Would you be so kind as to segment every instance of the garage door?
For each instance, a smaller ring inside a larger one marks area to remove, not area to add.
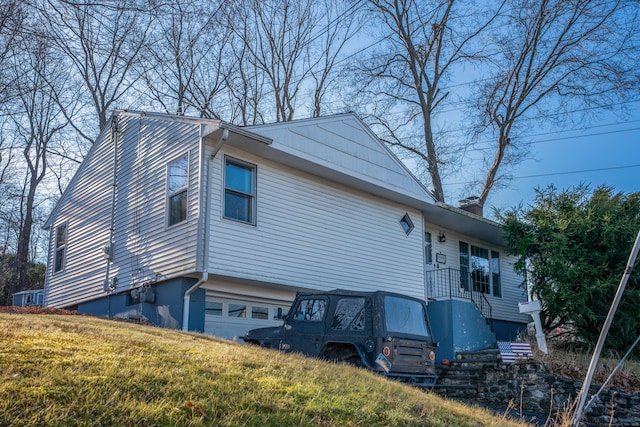
[[[206,300],[205,313],[205,332],[209,334],[223,338],[235,340],[244,335],[248,330],[261,327],[278,326],[282,324],[282,321],[276,319],[279,309],[283,315],[287,313],[289,306],[284,304],[280,305],[261,301],[247,301],[227,299],[208,295]]]

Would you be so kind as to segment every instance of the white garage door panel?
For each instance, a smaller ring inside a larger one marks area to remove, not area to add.
[[[223,338],[235,340],[244,335],[249,329],[282,325],[282,321],[274,319],[278,311],[278,307],[282,309],[284,315],[287,311],[289,306],[283,305],[278,305],[254,300],[250,302],[244,301],[227,299],[211,296],[207,296],[206,302],[205,319],[205,333]]]

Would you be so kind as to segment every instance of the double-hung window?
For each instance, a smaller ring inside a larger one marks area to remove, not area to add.
[[[54,273],[64,270],[65,259],[67,243],[67,224],[62,224],[56,228],[55,242],[54,259]]]
[[[167,191],[168,195],[168,225],[171,226],[187,220],[188,183],[188,156],[186,155],[169,164],[168,169]]]
[[[256,224],[256,166],[226,157],[225,162],[224,210],[224,217],[230,219],[250,224]]]
[[[501,297],[500,261],[498,252],[466,243],[466,242],[459,241],[461,286],[466,290],[472,289],[474,291],[495,296],[496,297]]]

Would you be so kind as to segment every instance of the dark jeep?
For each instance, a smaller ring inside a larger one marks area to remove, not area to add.
[[[383,375],[421,387],[431,387],[435,382],[434,350],[437,345],[433,340],[425,303],[419,299],[383,291],[371,292],[359,292],[340,290],[335,290],[327,292],[298,293],[282,326],[250,330],[242,339],[246,342],[287,352],[296,352],[328,360],[341,361],[373,370]]]

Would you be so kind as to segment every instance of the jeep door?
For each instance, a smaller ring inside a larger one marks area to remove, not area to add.
[[[327,298],[319,296],[310,296],[299,299],[288,315],[287,320],[284,326],[284,338],[283,343],[286,351],[298,352],[310,356],[318,356],[323,343],[325,331],[325,320],[329,306],[329,302]]]

